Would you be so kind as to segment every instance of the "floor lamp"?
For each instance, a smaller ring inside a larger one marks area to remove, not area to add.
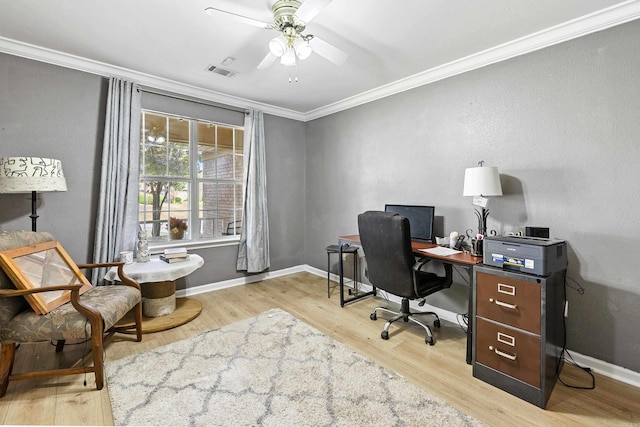
[[[477,167],[471,168],[467,168],[465,172],[463,196],[473,196],[473,205],[480,207],[481,210],[476,209],[475,213],[478,219],[478,234],[484,236],[487,234],[486,224],[489,211],[486,207],[489,201],[483,196],[503,196],[499,173],[497,167],[484,167],[482,160]]]
[[[37,192],[67,191],[66,183],[60,160],[37,157],[6,157],[0,159],[0,193],[31,193],[32,212],[30,216],[32,221],[32,231],[36,231],[36,222],[38,217],[36,210]]]

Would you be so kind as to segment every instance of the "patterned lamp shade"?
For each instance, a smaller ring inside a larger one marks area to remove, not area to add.
[[[35,191],[40,192],[67,191],[67,188],[60,160],[37,157],[6,157],[0,159],[0,193],[26,193]]]

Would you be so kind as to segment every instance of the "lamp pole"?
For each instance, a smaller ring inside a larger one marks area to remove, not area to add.
[[[31,194],[31,208],[32,212],[30,216],[32,223],[32,231],[36,233],[36,223],[38,216],[36,212],[36,204],[37,200],[36,191],[32,191]]]

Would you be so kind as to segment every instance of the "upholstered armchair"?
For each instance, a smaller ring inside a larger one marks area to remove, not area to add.
[[[80,295],[81,284],[70,285],[62,283],[44,288],[18,289],[4,271],[0,270],[0,334],[1,348],[0,371],[0,397],[4,396],[10,381],[63,375],[82,374],[86,372],[95,372],[96,389],[102,389],[104,381],[103,372],[104,340],[116,331],[116,323],[132,311],[136,330],[136,341],[141,341],[142,335],[141,325],[142,319],[141,293],[139,284],[125,275],[122,267],[123,263],[101,263],[99,264],[78,264],[77,267],[82,270],[101,267],[118,267],[120,282],[103,286],[95,286]],[[20,343],[47,341],[56,342],[56,352],[62,351],[66,340],[91,340],[93,367],[74,367],[54,370],[16,374],[12,373],[15,355]],[[1,231],[0,236],[0,251],[30,246],[54,240],[51,234],[43,232],[19,231]],[[44,314],[37,314],[25,300],[25,296],[53,290],[70,291],[70,301]]]

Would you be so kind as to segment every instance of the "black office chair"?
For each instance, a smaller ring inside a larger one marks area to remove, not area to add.
[[[430,345],[435,345],[431,328],[417,319],[415,315],[435,315],[434,327],[440,327],[440,321],[436,313],[430,312],[411,313],[408,300],[424,299],[424,297],[451,286],[452,282],[452,268],[450,264],[444,264],[445,276],[439,276],[434,273],[422,271],[429,259],[421,259],[417,261],[412,251],[410,233],[410,227],[408,219],[393,213],[377,211],[368,211],[358,216],[359,235],[367,263],[368,277],[371,284],[379,288],[402,298],[401,311],[396,312],[384,307],[376,307],[369,317],[373,320],[377,320],[377,312],[381,310],[396,316],[387,321],[381,334],[382,339],[388,340],[389,336],[388,330],[392,323],[401,319],[405,322],[411,321],[421,326],[426,330],[427,335],[425,342]]]

